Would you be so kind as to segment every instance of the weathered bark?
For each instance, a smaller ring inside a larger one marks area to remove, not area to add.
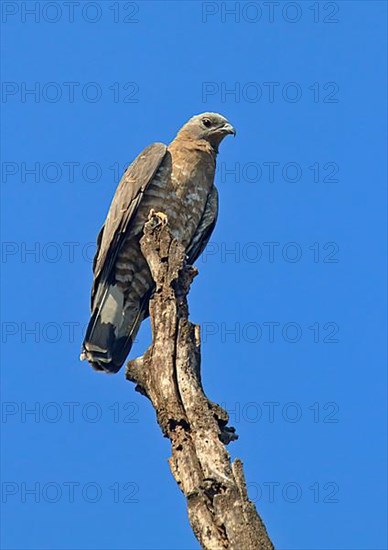
[[[253,503],[248,498],[242,464],[238,458],[232,465],[225,445],[237,438],[234,428],[227,426],[229,414],[218,405],[208,400],[203,391],[200,374],[200,340],[199,327],[189,323],[188,316],[187,295],[192,281],[197,273],[196,269],[185,264],[185,251],[182,245],[171,237],[166,216],[153,212],[145,226],[141,247],[155,282],[155,292],[150,303],[150,312],[153,337],[153,343],[143,356],[127,363],[127,379],[137,384],[136,389],[148,397],[154,406],[159,424],[164,435],[171,440],[172,455],[169,461],[171,470],[180,488],[187,499],[189,519],[193,530],[202,547],[207,550],[269,550],[274,548]]]

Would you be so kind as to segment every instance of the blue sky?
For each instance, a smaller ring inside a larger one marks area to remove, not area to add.
[[[2,442],[2,548],[10,550],[197,549],[187,520],[185,503],[168,469],[169,445],[161,436],[150,404],[124,378],[123,372],[111,377],[98,374],[77,359],[88,314],[94,242],[124,166],[152,141],[169,142],[188,117],[204,111],[220,111],[237,127],[237,137],[222,143],[218,163],[220,219],[205,255],[197,263],[200,272],[190,294],[191,320],[202,325],[204,386],[210,398],[225,405],[240,437],[228,450],[243,460],[250,492],[278,550],[382,550],[387,548],[385,526],[386,449],[385,444],[385,359],[386,60],[386,2],[245,2],[86,2],[81,5],[58,2],[3,2],[2,177]],[[132,355],[141,354],[150,342],[149,327],[143,326]]]

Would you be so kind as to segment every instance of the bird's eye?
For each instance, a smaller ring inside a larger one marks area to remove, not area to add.
[[[211,126],[211,120],[208,118],[203,118],[202,121],[203,125],[208,128]]]

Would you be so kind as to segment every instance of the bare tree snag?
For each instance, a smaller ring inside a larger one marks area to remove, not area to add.
[[[142,252],[147,261],[155,283],[155,291],[150,303],[150,312],[153,337],[153,343],[144,355],[128,363],[126,377],[137,384],[136,389],[148,397],[154,406],[159,424],[165,436],[171,440],[172,454],[169,462],[172,473],[187,500],[189,518],[193,531],[204,550],[270,550],[274,548],[253,503],[248,498],[242,463],[237,459],[232,465],[225,445],[236,439],[235,429],[227,426],[229,418],[227,412],[218,405],[208,400],[203,391],[200,373],[200,340],[199,327],[190,323],[188,319],[187,295],[192,281],[197,273],[196,269],[186,264],[185,248],[172,237],[165,214],[151,212],[149,220],[146,224],[141,242]]]

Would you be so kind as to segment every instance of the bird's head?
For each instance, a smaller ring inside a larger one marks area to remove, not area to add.
[[[193,116],[181,129],[176,137],[193,140],[204,140],[210,143],[213,148],[217,151],[220,143],[228,134],[236,135],[236,130],[225,117],[217,113],[206,112],[201,114]]]

